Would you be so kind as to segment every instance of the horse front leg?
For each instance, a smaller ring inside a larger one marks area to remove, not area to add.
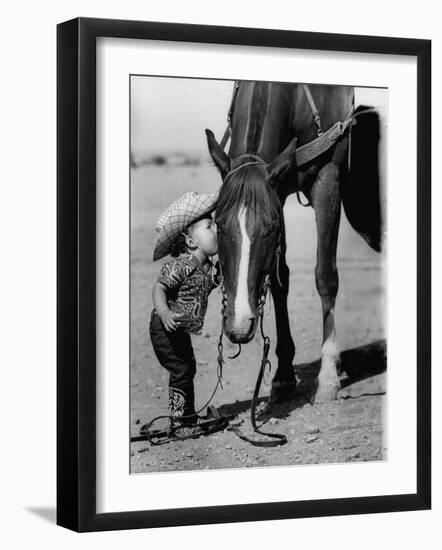
[[[286,262],[286,246],[284,241],[281,247],[281,251],[279,259],[279,270],[277,264],[271,274],[271,290],[274,303],[276,324],[277,340],[275,352],[278,359],[278,366],[272,382],[272,386],[270,398],[270,403],[275,403],[289,400],[294,397],[296,386],[296,380],[294,372],[293,361],[295,354],[295,346],[291,335],[287,303],[289,287],[289,269]]]
[[[321,169],[311,190],[311,199],[315,212],[317,235],[317,260],[315,272],[316,287],[321,299],[323,319],[323,339],[321,353],[321,364],[315,398],[315,402],[322,402],[334,400],[340,388],[340,382],[337,371],[340,359],[336,335],[335,322],[335,304],[339,283],[336,262],[336,254],[340,215],[339,173],[337,166],[331,162]]]

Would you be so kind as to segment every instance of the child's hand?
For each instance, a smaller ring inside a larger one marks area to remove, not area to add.
[[[177,325],[174,319],[177,317],[177,314],[173,312],[169,309],[165,309],[164,311],[158,312],[158,314],[166,330],[166,331],[171,332],[175,331],[177,329]]]

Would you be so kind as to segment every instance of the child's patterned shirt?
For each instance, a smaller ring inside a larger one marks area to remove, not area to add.
[[[207,307],[209,293],[219,284],[219,278],[217,273],[213,273],[214,267],[210,261],[210,268],[207,273],[197,258],[190,253],[183,253],[163,265],[157,281],[165,286],[169,307],[173,312],[180,313],[180,317],[175,319],[179,327],[190,333],[201,334]]]

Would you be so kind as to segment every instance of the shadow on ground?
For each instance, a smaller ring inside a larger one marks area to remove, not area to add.
[[[345,389],[355,383],[375,376],[385,372],[387,367],[386,354],[386,340],[379,340],[369,344],[341,352],[341,362],[340,366],[341,376],[341,388]],[[316,390],[316,382],[320,367],[320,359],[311,362],[295,365],[295,372],[298,382],[293,398],[283,403],[267,403],[267,397],[258,399],[259,419],[265,422],[270,418],[287,418],[292,411],[305,405],[313,403]],[[250,410],[252,401],[248,399],[220,406],[218,410],[221,415],[233,418],[245,412]]]

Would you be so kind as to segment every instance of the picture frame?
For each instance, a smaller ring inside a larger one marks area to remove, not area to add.
[[[99,19],[79,18],[57,25],[57,380],[57,524],[79,532],[189,525],[418,510],[430,509],[431,505],[431,237],[431,41],[403,38],[347,35],[262,29]],[[97,291],[97,258],[100,252],[97,246],[97,109],[97,39],[104,37],[116,39],[149,40],[205,45],[228,45],[232,48],[243,46],[280,49],[406,56],[415,57],[417,65],[417,133],[407,139],[415,139],[417,158],[416,186],[417,238],[417,355],[410,358],[416,368],[416,491],[412,493],[288,501],[108,512],[97,512],[97,480],[100,476],[97,453],[97,332]]]

